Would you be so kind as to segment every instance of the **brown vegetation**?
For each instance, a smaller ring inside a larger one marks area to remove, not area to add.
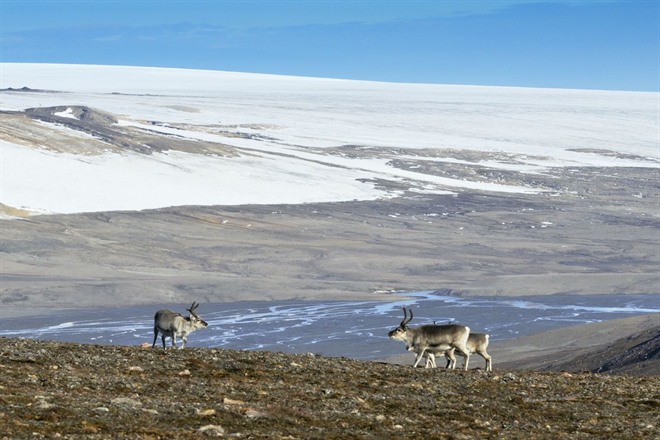
[[[413,369],[409,366],[306,355],[212,349],[167,350],[136,347],[88,345],[0,338],[0,438],[73,438],[102,439],[111,438],[170,439],[221,436],[232,438],[441,438],[452,439],[485,438],[537,439],[652,438],[660,423],[660,377],[500,370],[489,373],[482,370]]]

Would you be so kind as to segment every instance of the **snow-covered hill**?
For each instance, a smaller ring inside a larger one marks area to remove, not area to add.
[[[0,68],[0,204],[33,212],[65,213],[116,210],[136,210],[178,205],[220,205],[365,200],[403,195],[408,191],[434,193],[473,191],[520,193],[562,193],[561,185],[549,186],[533,176],[553,176],[553,170],[571,167],[657,167],[660,163],[658,93],[587,91],[382,83],[191,70],[127,67],[1,63]]]

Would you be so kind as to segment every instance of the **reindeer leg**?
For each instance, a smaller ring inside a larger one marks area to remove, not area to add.
[[[413,365],[413,368],[416,368],[418,365],[424,354],[425,350],[426,349],[422,349],[417,352],[415,361]]]
[[[483,357],[485,359],[486,363],[486,371],[492,371],[492,359],[490,355],[484,350],[478,350],[477,353]]]
[[[433,354],[432,354],[427,351],[426,351],[423,356],[426,358],[425,367],[426,368],[432,368],[434,367],[434,363]]]
[[[467,371],[468,367],[469,359],[470,355],[470,351],[467,347],[465,343],[460,344],[456,343],[453,347],[454,353],[458,350],[458,353],[464,357],[464,362],[463,369]],[[454,359],[454,365],[456,362],[454,357]]]
[[[445,356],[447,359],[447,363],[446,368],[448,368],[455,369],[456,363],[456,359],[454,355],[455,350],[456,349],[452,348],[445,352]]]
[[[470,354],[469,350],[465,350],[464,353],[462,353],[464,357],[464,363],[463,368],[466,372],[468,370],[468,366]]]
[[[153,341],[152,348],[154,348],[157,340],[158,334],[159,333],[156,327],[154,330],[154,337]]]

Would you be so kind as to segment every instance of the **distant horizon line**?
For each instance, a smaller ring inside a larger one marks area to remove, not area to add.
[[[553,86],[529,86],[494,84],[472,84],[462,83],[414,81],[403,81],[333,77],[279,73],[256,72],[203,68],[147,65],[113,64],[83,63],[41,62],[30,62],[0,61],[0,66],[5,64],[28,65],[52,65],[97,67],[101,68],[105,67],[153,69],[216,72],[263,76],[273,76],[293,78],[302,78],[337,81],[349,81],[375,83],[396,84],[405,85],[458,86],[467,87],[531,89],[586,91],[620,92],[635,93],[660,93],[660,80],[657,90],[625,89],[583,88],[577,88]],[[0,82],[2,82],[2,73],[0,70]]]

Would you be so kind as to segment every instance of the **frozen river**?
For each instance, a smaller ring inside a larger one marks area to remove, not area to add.
[[[474,332],[489,332],[492,341],[500,341],[536,333],[555,328],[660,312],[660,294],[632,295],[568,295],[509,297],[455,297],[444,291],[409,293],[405,299],[394,299],[390,302],[376,301],[254,301],[214,304],[202,303],[196,312],[210,324],[208,328],[197,331],[189,337],[188,347],[209,347],[321,354],[327,356],[343,356],[360,359],[376,359],[403,352],[403,344],[387,339],[387,332],[398,325],[403,317],[402,306],[411,307],[416,315],[410,325],[455,322],[467,324]],[[156,309],[152,306],[91,310],[79,310],[27,318],[4,318],[0,320],[0,336],[33,338],[87,343],[135,345],[153,341],[153,316]],[[189,304],[181,304],[170,309],[184,313]]]

